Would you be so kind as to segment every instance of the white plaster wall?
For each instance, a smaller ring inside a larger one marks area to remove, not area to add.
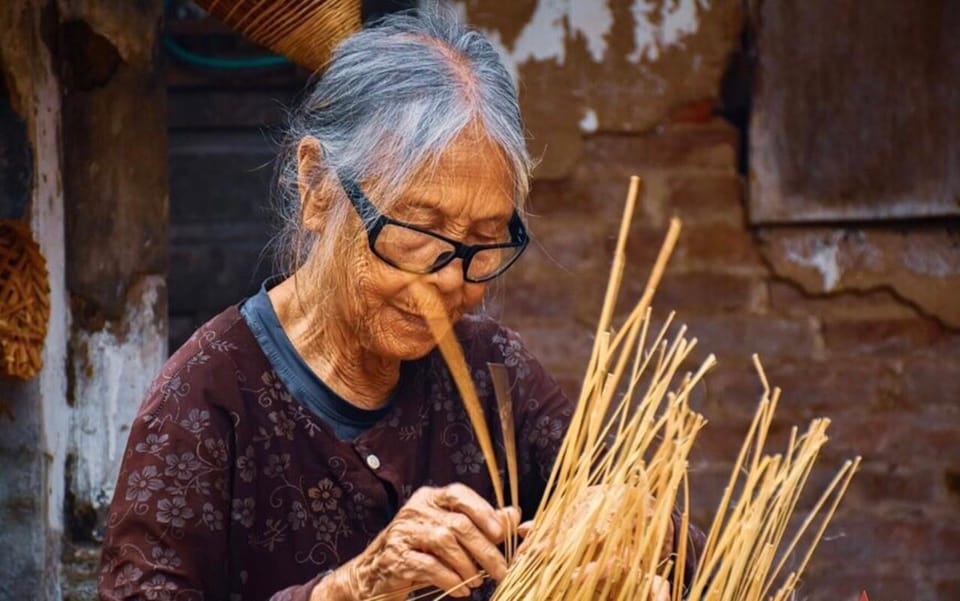
[[[163,276],[148,276],[135,289],[140,293],[129,298],[122,324],[109,324],[102,330],[94,332],[77,332],[74,341],[75,355],[73,368],[75,375],[73,426],[69,449],[76,458],[71,485],[72,491],[78,500],[88,502],[95,508],[107,506],[112,498],[117,474],[132,422],[149,384],[162,366],[167,354],[166,332],[156,325],[165,322],[165,315],[156,315],[156,310],[165,306],[161,301],[165,286]],[[126,332],[121,337],[116,336],[113,331]]]
[[[64,529],[65,461],[69,431],[69,414],[66,372],[69,313],[66,290],[65,259],[64,205],[60,173],[60,94],[46,47],[40,45],[37,60],[40,66],[35,72],[32,122],[34,129],[35,180],[31,205],[31,228],[47,262],[50,290],[50,320],[42,356],[44,367],[37,377],[41,418],[41,439],[38,446],[46,462],[42,485],[45,498],[46,543],[58,540]],[[48,561],[45,598],[61,599],[59,545],[45,553]]]

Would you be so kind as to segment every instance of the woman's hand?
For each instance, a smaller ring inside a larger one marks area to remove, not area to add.
[[[496,510],[473,490],[462,484],[453,484],[440,488],[425,487],[417,490],[392,521],[361,554],[321,581],[314,590],[312,598],[328,600],[336,599],[361,601],[375,598],[403,600],[412,587],[434,586],[442,590],[452,590],[451,595],[457,597],[468,596],[471,588],[479,586],[483,580],[480,570],[496,580],[502,579],[508,566],[497,546],[503,540],[508,527],[516,528],[520,516],[517,509]]]

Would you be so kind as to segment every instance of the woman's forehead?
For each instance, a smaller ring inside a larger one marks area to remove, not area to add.
[[[403,197],[409,203],[433,205],[444,212],[454,214],[469,211],[472,218],[479,218],[509,215],[513,208],[513,179],[502,151],[486,137],[461,135],[411,181]]]

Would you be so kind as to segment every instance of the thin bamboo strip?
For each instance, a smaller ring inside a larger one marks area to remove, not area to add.
[[[519,510],[520,506],[519,497],[519,475],[517,461],[513,406],[508,379],[507,369],[503,364],[493,363],[488,363],[488,368],[498,406],[498,411],[501,427],[511,500],[511,505]],[[506,541],[507,552],[506,557],[508,563],[512,562],[517,544],[517,532],[511,525],[508,529]]]
[[[499,476],[492,441],[483,408],[478,397],[461,347],[456,338],[452,325],[442,309],[442,304],[431,289],[425,285],[417,282],[413,284],[420,310],[436,340],[440,351],[450,370],[451,375],[458,390],[485,460],[494,490],[496,500],[500,508],[505,507],[502,483]]]

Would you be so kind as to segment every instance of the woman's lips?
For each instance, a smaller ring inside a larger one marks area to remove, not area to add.
[[[430,329],[426,319],[421,312],[406,309],[398,307],[394,307],[397,312],[409,323],[416,325],[420,329]],[[455,322],[458,317],[456,313],[444,310],[442,313],[451,324]]]

